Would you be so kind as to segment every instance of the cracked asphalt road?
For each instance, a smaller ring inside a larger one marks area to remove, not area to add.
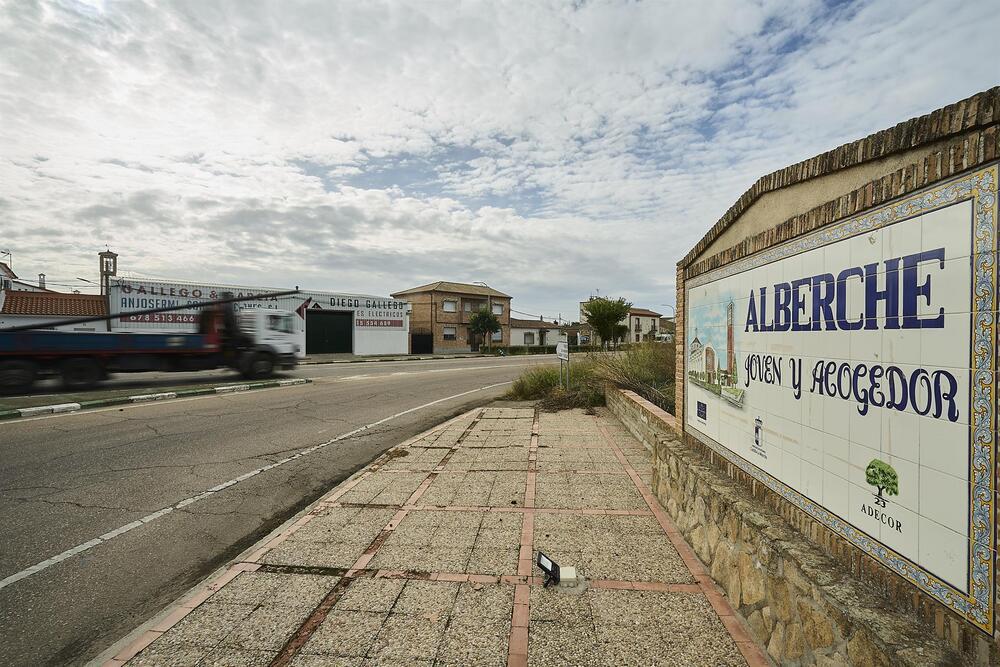
[[[527,365],[552,362],[552,357],[513,357],[307,366],[289,375],[314,379],[310,385],[115,408],[0,423],[0,579],[183,500],[360,427],[438,399],[515,378]],[[386,449],[448,417],[499,396],[506,387],[497,387],[423,408],[260,473],[0,589],[0,665],[82,665],[347,476]],[[162,380],[150,373],[151,384]]]

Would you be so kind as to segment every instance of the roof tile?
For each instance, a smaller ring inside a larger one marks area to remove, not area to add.
[[[402,295],[436,291],[441,292],[449,292],[463,294],[470,294],[482,296],[495,296],[505,298],[513,298],[508,295],[493,288],[487,286],[454,282],[442,281],[438,281],[429,284],[393,293],[391,296],[396,297]]]
[[[4,290],[4,301],[0,313],[10,315],[63,316],[102,316],[108,314],[107,301],[102,295]]]

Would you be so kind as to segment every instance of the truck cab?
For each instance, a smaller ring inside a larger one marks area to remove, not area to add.
[[[237,369],[246,376],[251,378],[268,377],[276,367],[286,370],[294,368],[297,362],[296,356],[299,350],[294,313],[276,309],[243,309],[237,314],[237,326],[242,339],[242,349]]]

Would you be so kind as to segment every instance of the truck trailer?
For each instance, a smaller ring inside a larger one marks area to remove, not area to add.
[[[196,331],[168,333],[85,332],[63,331],[38,328],[105,321],[127,316],[143,316],[193,307],[189,305],[66,320],[39,325],[27,325],[0,330],[0,393],[19,393],[29,390],[39,378],[59,377],[66,389],[88,388],[107,378],[112,373],[162,371],[195,371],[228,367],[237,370],[247,379],[270,377],[276,368],[290,369],[295,367],[299,350],[294,327],[294,313],[275,309],[248,309],[237,312],[236,303],[256,299],[258,295],[235,298],[225,294],[222,299],[193,306],[200,308]],[[292,290],[277,295],[297,294]]]

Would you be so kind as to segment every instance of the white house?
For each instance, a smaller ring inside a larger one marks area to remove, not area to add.
[[[6,263],[0,261],[0,290],[39,292],[50,291],[45,289],[45,274],[39,274],[39,281],[37,285],[30,283],[19,278]]]
[[[542,320],[527,320],[511,318],[510,323],[510,346],[553,346],[559,341],[560,325]]]
[[[660,320],[661,314],[651,310],[639,308],[633,308],[629,310],[628,325],[629,330],[628,339],[632,342],[641,342],[648,339],[652,339],[657,333]]]
[[[634,343],[655,339],[658,334],[661,314],[648,309],[638,308],[631,308],[628,315],[620,321],[618,325],[625,326],[628,330],[622,342]],[[587,317],[585,309],[588,301],[581,301],[580,306],[580,314],[581,322],[587,322]]]

